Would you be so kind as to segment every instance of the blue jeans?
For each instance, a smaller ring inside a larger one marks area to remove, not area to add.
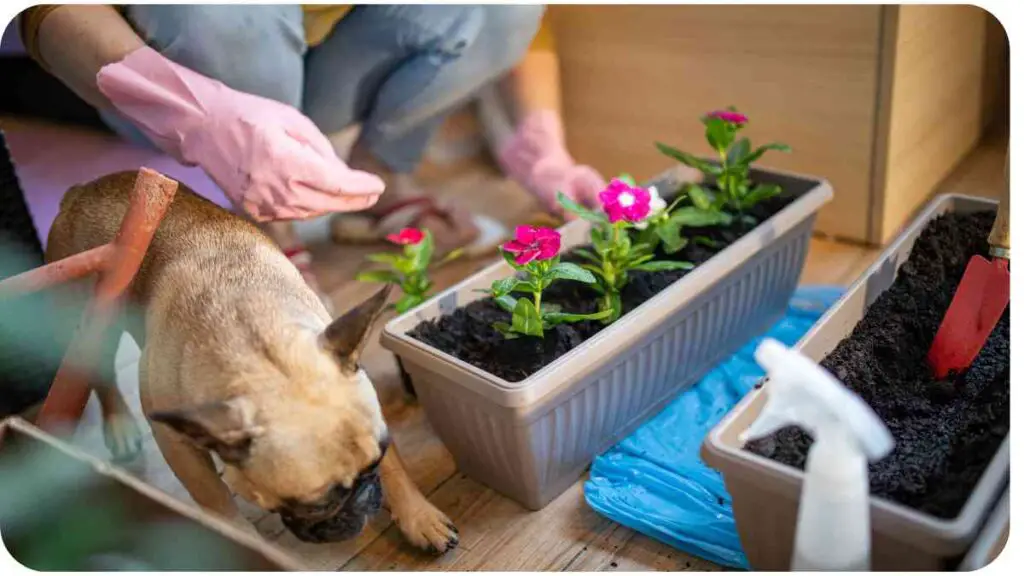
[[[544,5],[355,5],[322,43],[309,49],[305,41],[301,6],[132,5],[127,11],[130,22],[148,44],[175,62],[220,81],[235,89],[280,101],[302,110],[326,135],[361,122],[360,144],[395,174],[414,171],[430,139],[451,110],[470,99],[479,88],[510,70],[524,55],[538,29]],[[148,140],[136,127],[116,113],[103,111],[104,120],[121,136],[140,143]]]

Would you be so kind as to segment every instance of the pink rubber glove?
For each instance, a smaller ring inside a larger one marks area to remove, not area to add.
[[[557,192],[561,191],[570,198],[586,206],[598,207],[598,193],[606,187],[606,182],[597,171],[588,166],[577,164],[567,152],[564,140],[564,130],[559,116],[553,111],[543,110],[533,112],[522,121],[514,134],[501,150],[498,160],[506,174],[525,187],[542,201],[552,212],[568,216],[557,201]]]
[[[268,99],[240,92],[174,63],[148,46],[133,52],[119,62],[104,66],[97,75],[98,88],[119,111],[143,130],[159,148],[186,164],[201,166],[224,191],[231,201],[258,221],[304,219],[326,213],[362,210],[374,205],[385,187],[384,181],[373,174],[352,170],[337,157],[329,141],[309,119],[293,107]]]

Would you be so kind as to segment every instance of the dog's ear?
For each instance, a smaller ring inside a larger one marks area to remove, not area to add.
[[[335,320],[327,327],[321,336],[321,343],[335,354],[343,370],[353,372],[357,371],[357,362],[362,349],[369,337],[375,321],[386,308],[391,289],[389,284],[373,296]]]
[[[157,412],[150,415],[151,420],[165,424],[187,437],[202,448],[216,452],[223,461],[236,464],[248,458],[252,440],[263,432],[262,428],[255,423],[255,406],[246,398],[240,397],[223,402],[217,402],[180,410]]]

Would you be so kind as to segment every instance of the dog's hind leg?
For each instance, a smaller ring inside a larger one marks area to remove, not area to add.
[[[62,335],[55,344],[62,350],[65,358],[76,362],[90,375],[87,384],[96,395],[101,407],[104,441],[114,460],[118,462],[133,460],[141,450],[141,433],[117,384],[116,377],[116,354],[121,337],[125,329],[128,313],[122,310],[119,305],[115,307],[106,329],[95,342],[79,340],[83,337],[88,338],[93,334],[82,334],[82,319],[92,292],[93,281],[81,280],[58,287],[53,293],[56,315],[60,318]]]
[[[114,461],[121,462],[133,460],[141,452],[142,435],[135,418],[131,413],[116,380],[116,354],[125,326],[122,312],[106,331],[100,344],[100,352],[97,356],[97,374],[90,383],[93,390],[97,395],[102,413],[104,441]]]

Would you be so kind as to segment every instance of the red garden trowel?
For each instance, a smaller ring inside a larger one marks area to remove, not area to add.
[[[1006,174],[1007,178],[995,221],[988,239],[991,261],[978,254],[970,260],[952,301],[942,321],[928,354],[928,360],[936,379],[947,379],[951,373],[959,373],[968,369],[980,351],[1008,305],[1010,296],[1010,208],[1007,155]]]

